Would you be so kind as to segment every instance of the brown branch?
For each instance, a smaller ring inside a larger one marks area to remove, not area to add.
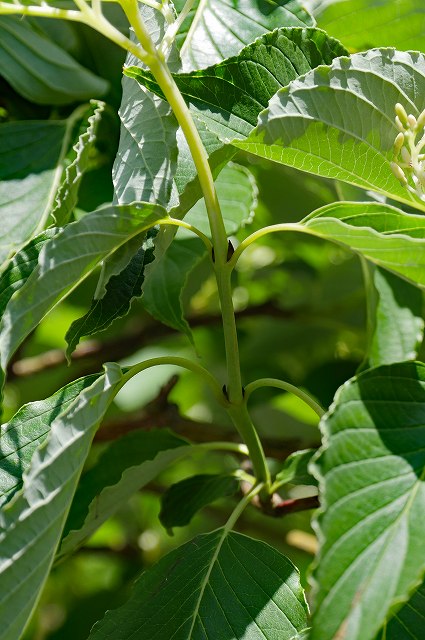
[[[175,333],[177,330],[160,323],[145,325],[140,328],[129,330],[126,334],[107,341],[88,340],[78,345],[72,356],[72,363],[83,361],[89,361],[86,373],[91,373],[99,370],[105,361],[118,361],[133,353],[144,346]],[[58,349],[54,349],[34,357],[18,359],[9,367],[8,380],[21,377],[27,377],[66,364],[65,351]],[[270,317],[290,318],[301,316],[301,313],[279,308],[273,302],[268,302],[261,305],[246,308],[236,314],[239,319],[264,315]],[[221,315],[200,315],[187,320],[192,328],[215,325],[221,323]]]
[[[320,506],[319,497],[315,495],[309,497],[294,499],[287,499],[276,502],[272,505],[271,509],[266,511],[267,514],[277,518],[283,517],[292,513],[307,510],[315,509]]]

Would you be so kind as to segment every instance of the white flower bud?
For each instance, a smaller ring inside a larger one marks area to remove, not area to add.
[[[402,123],[399,117],[397,115],[395,118],[395,123],[400,132],[404,133],[405,132],[405,128]]]
[[[401,150],[401,156],[404,162],[409,165],[411,161],[411,155],[406,147],[403,146]]]
[[[406,112],[404,108],[400,103],[396,103],[395,108],[395,112],[402,124],[406,126],[408,117]]]
[[[396,163],[395,162],[391,162],[391,169],[395,177],[400,181],[403,186],[407,184],[407,180],[405,175],[403,171],[400,166]]]
[[[410,114],[409,114],[407,118],[408,126],[409,124],[410,129],[414,130],[416,128],[417,122],[417,121],[414,115]]]

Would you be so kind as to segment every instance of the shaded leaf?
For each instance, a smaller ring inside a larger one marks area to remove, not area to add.
[[[138,238],[139,248],[121,272],[110,277],[100,295],[95,295],[89,310],[84,316],[73,322],[66,334],[65,338],[68,344],[67,353],[68,359],[75,349],[82,336],[88,336],[93,335],[108,328],[115,320],[124,316],[129,312],[133,298],[140,297],[145,274],[145,266],[154,260],[152,240],[146,239],[143,243],[142,238]]]
[[[159,516],[160,521],[165,528],[169,530],[177,526],[182,527],[187,525],[198,511],[218,499],[234,495],[238,491],[239,481],[234,475],[226,474],[205,474],[192,476],[172,485],[161,497],[161,510]]]
[[[2,16],[0,27],[0,72],[17,92],[32,102],[43,104],[63,105],[85,100],[105,94],[109,86],[107,81],[97,76],[76,62],[68,53],[46,37],[29,22],[23,18],[12,16]]]
[[[420,286],[425,286],[425,217],[421,215],[411,215],[389,205],[377,203],[337,202],[318,209],[304,220],[299,227],[314,235],[334,241],[362,255],[379,266],[384,267]]]
[[[366,358],[363,368],[415,359],[423,337],[424,322],[423,315],[423,294],[417,287],[389,272],[367,263],[363,266],[366,271],[366,286],[368,310],[368,323],[369,341]]]
[[[319,27],[341,40],[349,49],[363,50],[374,47],[394,46],[401,50],[424,50],[425,18],[425,9],[422,0],[399,0],[391,2],[387,0],[319,0],[317,9],[313,5],[313,12]]]
[[[90,640],[99,640],[113,636],[117,640],[127,640],[132,637],[171,638],[175,640],[200,640],[217,638],[261,640],[266,636],[287,640],[306,626],[307,608],[297,571],[290,561],[270,546],[224,528],[208,534],[201,535],[165,556],[152,568],[144,572],[134,586],[129,600],[121,608],[107,612],[104,619],[96,624],[91,633]]]
[[[100,376],[96,375],[90,375],[70,383],[45,400],[29,403],[21,407],[9,422],[1,426],[0,451],[0,507],[10,500],[13,496],[22,486],[23,478],[29,467],[35,450],[44,442],[50,432],[51,424],[57,415],[64,412],[80,393],[94,382]]]
[[[46,220],[50,211],[59,182],[64,154],[63,143],[69,124],[65,121],[51,121],[38,121],[11,122],[0,125],[0,217],[2,221],[2,231],[0,241],[0,264],[30,238],[42,220]]]
[[[299,76],[322,64],[330,64],[334,57],[344,55],[346,51],[338,41],[330,38],[322,31],[316,29],[282,28],[261,36],[256,41],[245,48],[236,56],[203,70],[173,75],[177,85],[196,119],[217,135],[223,141],[230,142],[232,138],[246,138],[257,123],[258,114],[266,108],[271,97],[280,89]],[[152,75],[143,69],[131,67],[123,70],[125,74],[136,79],[150,90],[156,92],[159,96],[163,95]]]
[[[104,374],[86,389],[53,420],[48,437],[33,455],[29,467],[24,475],[22,488],[0,513],[0,538],[1,552],[0,571],[2,586],[0,601],[0,615],[2,622],[2,640],[15,640],[20,637],[29,619],[51,567],[70,504],[95,431],[114,396],[122,378],[121,368],[114,364],[109,364]]]
[[[4,371],[11,356],[22,341],[51,309],[84,279],[100,262],[132,237],[154,225],[156,221],[164,216],[164,210],[157,206],[146,204],[139,207],[124,206],[106,207],[86,215],[78,221],[68,225],[62,232],[48,242],[40,252],[38,264],[29,278],[10,301],[2,317],[0,342],[1,350],[1,364]]]
[[[274,484],[278,483],[279,486],[289,483],[294,484],[317,485],[317,481],[316,480],[309,471],[308,466],[312,458],[316,452],[313,448],[304,450],[297,451],[290,455],[285,460],[281,470],[275,475]]]
[[[418,116],[425,106],[425,56],[415,52],[401,52],[387,48],[335,59],[330,66],[322,66],[291,82],[289,86],[280,90],[271,100],[268,108],[261,114],[259,124],[246,140],[236,141],[235,145],[253,154],[315,174],[348,182],[368,190],[373,190],[421,209],[425,209],[425,203],[401,185],[391,171],[390,163],[393,158],[393,144],[398,131],[394,123],[396,103],[401,102],[408,112]]]
[[[105,104],[101,102],[92,101],[89,107],[85,112],[83,120],[80,125],[78,138],[72,149],[70,156],[69,161],[64,173],[61,184],[56,195],[55,204],[51,215],[57,225],[63,225],[68,222],[73,210],[77,203],[80,184],[83,176],[89,165],[90,158],[96,139],[97,128],[105,108]]]
[[[170,431],[164,429],[147,432],[139,431],[128,433],[110,444],[93,467],[82,476],[66,522],[58,557],[66,555],[82,544],[97,528],[119,509],[136,492],[151,481],[174,462],[188,455],[193,447],[187,441],[177,436]]]
[[[271,31],[279,27],[306,26],[313,26],[313,19],[298,0],[273,0],[268,2],[264,0],[208,0],[204,2],[197,0],[177,36],[184,72],[205,67],[239,53],[243,46],[249,44],[266,32]],[[175,5],[179,13],[184,5],[184,0],[176,0]]]
[[[386,626],[383,635],[379,635],[379,640],[421,640],[425,622],[425,582],[419,588],[394,616],[390,620]]]
[[[368,370],[353,379],[339,390],[330,411],[322,422],[324,443],[313,469],[319,480],[322,509],[317,522],[320,544],[320,549],[314,572],[314,595],[315,609],[310,639],[315,640],[340,636],[348,640],[372,640],[384,622],[391,607],[407,599],[412,591],[423,579],[425,568],[423,552],[423,532],[425,525],[425,365],[418,363],[401,363]]]

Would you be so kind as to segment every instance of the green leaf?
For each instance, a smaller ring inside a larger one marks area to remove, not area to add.
[[[137,431],[129,433],[110,444],[93,467],[82,476],[67,519],[58,556],[60,558],[68,554],[83,543],[96,529],[120,508],[132,495],[154,479],[157,475],[168,468],[174,462],[188,455],[193,446],[170,431],[164,429],[147,432]]]
[[[44,245],[51,239],[61,231],[57,228],[51,228],[37,236],[21,249],[7,264],[0,276],[0,316],[2,315],[8,303],[15,291],[22,287],[37,265],[40,252]]]
[[[51,424],[57,415],[64,412],[83,390],[94,382],[100,375],[91,375],[79,379],[67,385],[45,400],[29,403],[20,408],[10,421],[1,427],[0,476],[0,507],[10,500],[13,496],[22,486],[24,474],[28,471],[34,452],[46,439],[49,435]]]
[[[246,140],[236,141],[236,146],[259,156],[328,178],[333,178],[354,184],[365,189],[370,189],[423,210],[425,203],[401,185],[391,171],[390,163],[393,158],[393,144],[398,131],[394,122],[394,105],[400,101],[408,112],[418,116],[425,106],[425,56],[415,52],[400,52],[393,49],[380,49],[337,59],[329,66],[319,67],[282,89],[271,99],[268,109],[261,114],[259,124]]]
[[[337,202],[321,208],[311,214],[297,227],[318,236],[338,243],[360,254],[377,265],[385,268],[420,286],[425,286],[425,216],[407,214],[392,206],[378,203]]]
[[[187,334],[191,340],[190,328],[184,316],[183,300],[185,289],[189,276],[207,255],[207,250],[202,241],[186,230],[180,228],[173,242],[155,262],[149,270],[143,288],[143,304],[149,313],[162,322]],[[231,163],[225,167],[217,179],[216,186],[227,234],[232,235],[240,228],[252,221],[257,200],[257,189],[252,174],[245,168]],[[204,200],[199,200],[184,219],[210,237],[210,229]]]
[[[369,341],[364,368],[415,359],[423,337],[424,324],[423,313],[423,296],[421,290],[390,272],[367,263],[363,266],[366,273],[366,286],[368,313],[368,325]]]
[[[80,184],[83,176],[89,165],[91,155],[95,144],[98,125],[106,105],[101,102],[91,101],[90,105],[87,109],[79,128],[79,135],[70,155],[70,161],[65,170],[61,184],[56,195],[55,204],[51,215],[57,225],[64,225],[69,219],[77,203]]]
[[[108,82],[94,74],[80,65],[67,53],[46,37],[23,18],[12,16],[2,16],[0,27],[0,72],[17,92],[32,102],[43,104],[63,105],[85,100],[105,94],[109,87]]]
[[[279,27],[306,26],[312,26],[314,21],[298,0],[213,0],[201,1],[197,0],[177,36],[184,72],[205,67],[231,56],[237,55],[244,45],[249,44],[266,32],[271,31]],[[178,0],[174,3],[179,13],[185,4],[184,0]]]
[[[172,485],[161,497],[161,510],[159,516],[160,521],[165,528],[169,530],[177,526],[182,527],[187,525],[198,511],[204,507],[221,498],[235,495],[239,487],[239,481],[234,475],[226,474],[204,474],[192,476]]]
[[[64,230],[45,245],[40,252],[38,264],[26,282],[9,302],[2,319],[0,340],[1,362],[4,371],[11,356],[19,345],[49,311],[97,267],[99,263],[128,240],[154,225],[156,221],[164,216],[164,210],[159,206],[145,204],[139,207],[133,206],[112,206],[103,208],[86,215],[78,221],[66,226]]]
[[[316,452],[313,448],[304,450],[297,451],[290,455],[285,460],[281,470],[276,475],[273,483],[281,486],[288,483],[295,484],[316,485],[317,483],[316,479],[312,476],[308,469],[308,466],[312,458]]]
[[[0,513],[0,539],[1,551],[0,572],[2,587],[0,599],[0,615],[2,622],[2,640],[14,640],[20,638],[37,601],[50,569],[70,504],[95,431],[112,400],[122,379],[121,369],[116,364],[109,364],[104,374],[90,386],[81,392],[71,404],[52,421],[49,436],[33,455],[30,464],[23,477],[23,487]]]
[[[270,99],[277,91],[299,76],[322,64],[330,64],[335,57],[348,53],[339,42],[330,38],[322,31],[315,29],[283,28],[263,35],[244,49],[236,56],[203,70],[190,73],[181,73],[173,75],[177,85],[196,119],[217,135],[223,141],[230,142],[232,138],[246,138],[255,126],[260,112],[267,107]],[[151,74],[143,69],[131,67],[124,69],[124,74],[134,78],[149,89],[162,97],[161,91]]]
[[[261,640],[265,637],[289,640],[300,630],[306,627],[307,609],[297,570],[288,559],[266,544],[223,528],[208,534],[201,535],[165,556],[154,567],[143,573],[135,584],[129,601],[117,610],[107,612],[103,620],[95,624],[89,640],[100,640],[112,637],[116,640],[128,640],[132,638],[172,638],[176,640],[201,640],[217,638],[229,640]]]
[[[99,295],[95,295],[89,310],[84,316],[73,322],[66,334],[65,338],[68,344],[67,357],[69,358],[79,342],[82,336],[90,336],[106,329],[117,319],[123,317],[128,314],[133,299],[141,296],[146,266],[154,260],[152,240],[146,238],[143,243],[141,238],[137,238],[139,247],[124,269],[116,275],[112,275]]]
[[[320,542],[320,548],[314,572],[314,595],[315,609],[310,640],[343,637],[347,640],[372,640],[384,623],[391,607],[407,599],[424,577],[423,533],[425,522],[425,365],[418,363],[401,363],[368,370],[341,387],[329,412],[322,422],[324,444],[312,470],[318,478],[323,508],[316,523]]]
[[[30,238],[35,231],[41,220],[46,219],[50,211],[62,171],[61,165],[65,152],[63,145],[69,125],[67,121],[25,121],[0,124],[0,217],[2,221],[2,231],[0,241],[0,264]]]
[[[375,47],[394,46],[401,50],[424,50],[425,18],[425,10],[422,0],[399,0],[391,2],[387,0],[319,0],[319,7],[313,11],[319,27],[324,29],[331,35],[341,40],[349,49],[363,50]]]
[[[425,621],[425,582],[423,582],[419,589],[414,593],[406,604],[394,615],[386,626],[382,635],[379,635],[379,640],[422,640]]]

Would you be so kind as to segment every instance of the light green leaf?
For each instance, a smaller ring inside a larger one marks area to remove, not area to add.
[[[164,216],[164,210],[160,207],[148,204],[137,206],[112,206],[103,208],[86,215],[78,221],[68,225],[60,234],[50,240],[41,250],[38,265],[26,282],[15,294],[5,310],[0,327],[1,364],[4,371],[11,356],[22,341],[37,325],[46,314],[90,273],[95,269],[99,262],[107,257],[128,240],[154,225],[156,221]]]
[[[348,53],[339,42],[330,38],[322,31],[315,29],[283,28],[263,35],[244,49],[236,56],[203,70],[190,73],[180,73],[173,76],[182,94],[196,119],[225,142],[230,142],[232,138],[246,138],[255,126],[260,112],[267,107],[270,99],[279,89],[306,72],[322,64],[330,64],[334,58]],[[150,73],[142,69],[131,67],[124,70],[125,74],[133,78],[162,97],[161,91]]]
[[[40,252],[44,245],[52,238],[61,231],[57,228],[51,228],[37,236],[21,249],[7,264],[0,276],[0,316],[2,315],[8,303],[15,291],[22,287],[37,265]]]
[[[100,295],[96,294],[87,313],[73,323],[67,332],[65,338],[68,344],[67,357],[71,356],[82,336],[94,335],[108,328],[115,320],[128,314],[133,299],[141,296],[146,266],[154,260],[153,248],[153,241],[148,238],[137,238],[139,246],[136,252],[131,258],[122,271],[110,277]],[[109,260],[114,260],[114,254]]]
[[[97,128],[105,108],[105,104],[101,102],[91,101],[90,105],[87,109],[79,128],[79,135],[70,155],[69,162],[64,173],[61,184],[56,195],[54,208],[51,214],[57,225],[63,225],[68,222],[73,210],[77,203],[80,184],[83,176],[89,165],[91,155],[96,139]]]
[[[338,243],[360,254],[372,262],[401,276],[420,286],[425,287],[425,216],[407,214],[392,206],[378,203],[337,202],[321,208],[306,218],[301,224],[293,227]]]
[[[319,480],[322,509],[316,524],[320,542],[320,548],[314,572],[314,596],[315,607],[310,640],[341,637],[347,640],[372,640],[382,626],[391,607],[408,599],[412,590],[422,582],[424,574],[423,534],[425,523],[425,365],[418,363],[401,363],[368,370],[344,385],[337,394],[330,411],[321,423],[324,443],[312,470]]]
[[[0,241],[0,264],[30,238],[42,220],[46,219],[50,211],[62,173],[62,162],[66,151],[63,147],[67,135],[68,121],[25,121],[0,124],[0,218],[2,222],[2,229]]]
[[[2,588],[0,599],[0,616],[2,623],[2,640],[14,640],[20,638],[34,608],[50,569],[75,489],[95,432],[116,392],[122,378],[121,368],[114,364],[108,364],[104,375],[87,388],[61,413],[52,421],[49,435],[32,457],[30,465],[23,477],[23,487],[6,506],[0,514],[0,541],[1,551],[0,572]]]
[[[184,316],[183,297],[189,276],[207,255],[207,250],[203,242],[189,231],[180,228],[173,242],[155,262],[150,269],[143,287],[143,304],[149,313],[162,322],[187,334],[191,340],[190,328]],[[227,234],[232,235],[241,227],[251,222],[256,204],[257,190],[252,174],[245,168],[231,163],[225,167],[217,179],[216,187]],[[204,200],[199,200],[184,219],[199,229],[206,235],[210,236],[208,218]]]
[[[23,18],[12,16],[2,16],[0,24],[0,72],[17,92],[32,102],[43,104],[63,105],[85,100],[106,94],[109,86],[107,81],[97,76],[77,63],[69,54],[46,37]]]
[[[183,640],[202,640],[219,638],[229,640],[262,640],[266,637],[290,640],[296,632],[306,627],[307,608],[297,571],[290,561],[270,546],[224,528],[198,537],[168,554],[155,566],[142,574],[134,586],[129,600],[120,608],[106,613],[105,618],[94,626],[89,640],[101,640],[112,637],[116,640],[128,640],[132,637]]]
[[[274,482],[274,484],[281,486],[288,483],[295,484],[316,485],[317,483],[315,478],[311,474],[308,469],[308,466],[313,456],[317,452],[313,449],[307,449],[294,452],[285,460],[281,470],[276,475]]]
[[[182,27],[177,38],[184,71],[189,71],[202,68],[221,61],[228,57],[237,55],[244,45],[248,45],[260,36],[279,27],[306,26],[312,26],[315,22],[298,0],[273,0],[269,1],[261,0],[197,0]],[[182,9],[185,0],[176,0],[175,5],[178,12]]]
[[[422,0],[319,0],[317,9],[313,11],[319,27],[341,40],[344,44],[352,49],[361,50],[379,46],[394,46],[401,50],[424,50],[425,20],[425,9]]]
[[[403,103],[408,113],[418,116],[425,106],[425,55],[414,52],[400,52],[393,49],[379,49],[345,58],[335,59],[331,65],[317,68],[279,91],[271,100],[268,109],[261,114],[259,124],[246,140],[236,141],[235,145],[253,154],[315,174],[351,183],[363,188],[377,191],[387,196],[424,210],[425,203],[400,184],[391,171],[390,164],[393,157],[393,144],[398,131],[394,123],[396,103]]]
[[[51,424],[58,414],[64,412],[80,393],[95,381],[100,375],[91,375],[79,379],[67,385],[45,400],[29,403],[20,408],[9,422],[1,426],[0,469],[0,507],[10,500],[17,491],[21,488],[24,475],[29,468],[34,452],[46,439],[49,435]]]
[[[59,558],[68,554],[83,543],[100,525],[118,510],[128,498],[151,481],[174,462],[188,455],[193,446],[170,431],[162,429],[148,432],[138,431],[132,432],[111,443],[94,466],[84,474],[80,482],[65,525],[63,537],[58,556]]]
[[[192,476],[172,485],[161,497],[161,510],[159,516],[160,521],[165,528],[169,530],[177,526],[182,527],[187,525],[198,511],[204,507],[221,498],[232,496],[238,491],[239,481],[234,475],[228,474],[204,474]]]
[[[374,367],[381,365],[415,359],[423,337],[424,324],[423,313],[423,296],[421,290],[390,272],[365,262],[364,266],[368,313],[368,325],[369,341],[366,358],[363,368]]]

